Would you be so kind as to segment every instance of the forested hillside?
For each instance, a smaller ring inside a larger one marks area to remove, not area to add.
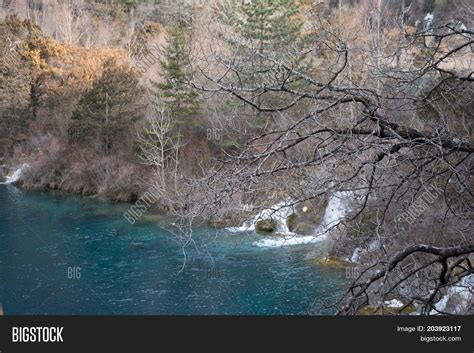
[[[54,190],[130,203],[141,202],[152,186],[159,200],[146,206],[146,212],[164,212],[177,219],[178,234],[187,240],[187,227],[198,222],[259,233],[264,242],[287,242],[315,246],[314,236],[328,240],[326,255],[319,264],[359,263],[364,269],[339,304],[339,313],[350,314],[378,309],[385,299],[400,298],[403,313],[415,310],[425,314],[446,309],[435,306],[450,287],[462,284],[472,287],[473,235],[472,227],[473,187],[472,172],[473,154],[474,6],[468,0],[327,0],[177,1],[107,1],[5,0],[0,8],[0,152],[3,177],[27,163],[16,185],[29,190]],[[452,305],[464,313],[473,311],[471,302]]]

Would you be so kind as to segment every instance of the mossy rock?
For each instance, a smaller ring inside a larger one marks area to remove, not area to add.
[[[296,223],[298,216],[296,213],[292,213],[287,219],[287,221],[286,221],[289,231],[292,232],[294,231],[296,227]]]
[[[21,179],[19,179],[16,181],[12,183],[12,184],[18,188],[24,188],[25,184],[25,181],[24,180],[20,178]]]
[[[113,200],[119,202],[129,203],[133,202],[133,193],[129,192],[123,191],[112,197]]]
[[[230,227],[232,224],[232,219],[230,218],[220,218],[222,219],[218,219],[213,222],[214,227],[219,228],[223,228]]]
[[[309,201],[301,203],[296,206],[296,212],[290,215],[287,219],[287,224],[290,231],[295,233],[307,235],[309,234],[313,234],[316,228],[321,221],[324,216],[326,210],[327,204],[327,199],[324,198],[310,202]]]
[[[314,261],[314,265],[320,266],[336,268],[344,268],[351,265],[350,263],[342,259],[332,256],[328,256],[326,257],[319,258]]]
[[[406,307],[401,310],[398,308],[383,306],[379,307],[371,306],[369,305],[362,308],[357,312],[357,315],[407,315],[412,313],[416,311],[415,307],[414,306],[410,305]]]
[[[161,223],[167,220],[163,215],[159,214],[157,214],[147,213],[138,218],[143,222]]]
[[[276,231],[277,229],[278,224],[276,220],[272,219],[261,219],[256,222],[255,229],[257,233],[262,234],[270,234]]]

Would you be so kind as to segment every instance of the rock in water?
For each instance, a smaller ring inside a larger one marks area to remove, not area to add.
[[[277,230],[278,224],[276,220],[272,219],[261,219],[256,222],[255,229],[257,233],[261,233],[266,234],[275,232]]]

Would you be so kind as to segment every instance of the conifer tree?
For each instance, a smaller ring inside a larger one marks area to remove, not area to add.
[[[170,39],[165,51],[164,59],[161,63],[164,73],[164,81],[153,83],[154,89],[154,93],[163,101],[175,124],[178,130],[182,130],[191,127],[195,127],[197,124],[195,119],[199,113],[199,105],[197,99],[197,94],[188,83],[191,77],[187,40],[187,33],[182,19],[178,17],[175,20],[170,30]]]
[[[142,117],[142,110],[143,106],[141,102],[143,90],[138,86],[138,80],[125,69],[117,66],[114,62],[109,61],[103,65],[106,67],[101,77],[94,81],[92,88],[85,93],[80,99],[78,104],[72,116],[72,121],[69,131],[70,138],[84,142],[90,142],[98,140],[103,148],[104,152],[108,153],[113,144],[117,142],[125,135],[132,124]]]
[[[233,67],[238,76],[239,83],[251,90],[255,90],[257,98],[257,104],[261,105],[262,86],[277,85],[281,78],[276,71],[279,62],[283,63],[289,67],[296,68],[302,67],[305,40],[301,34],[303,23],[300,17],[299,7],[294,0],[253,0],[247,1],[231,0],[230,5],[225,8],[223,17],[224,21],[232,30],[232,34],[223,34],[223,39],[229,43],[229,48],[234,51],[229,56],[229,67]],[[257,111],[257,116],[252,126],[260,128],[266,125],[267,118]]]
[[[226,38],[239,51],[243,64],[247,63],[249,72],[263,73],[273,64],[266,59],[284,60],[288,63],[299,59],[292,55],[297,49],[301,49],[303,42],[301,38],[301,33],[303,22],[298,18],[299,8],[293,0],[257,0],[245,1],[231,0],[230,5],[224,13],[226,22],[232,27],[237,36]]]

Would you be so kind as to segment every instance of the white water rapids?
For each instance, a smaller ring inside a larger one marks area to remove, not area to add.
[[[350,206],[355,197],[355,193],[348,191],[335,192],[330,197],[324,215],[319,225],[316,229],[313,235],[302,236],[289,231],[287,223],[287,218],[295,212],[294,207],[290,206],[294,202],[290,199],[280,202],[268,209],[263,210],[250,221],[245,222],[242,226],[227,228],[228,231],[235,232],[244,232],[255,231],[255,225],[258,220],[271,219],[277,221],[277,228],[276,235],[264,237],[253,244],[262,247],[276,247],[320,242],[326,238],[331,229],[339,224],[347,215],[352,209]]]
[[[5,177],[5,182],[0,183],[2,184],[11,184],[17,182],[21,177],[25,169],[29,167],[30,166],[26,163],[25,163],[20,166],[16,168],[14,172],[10,175]]]

